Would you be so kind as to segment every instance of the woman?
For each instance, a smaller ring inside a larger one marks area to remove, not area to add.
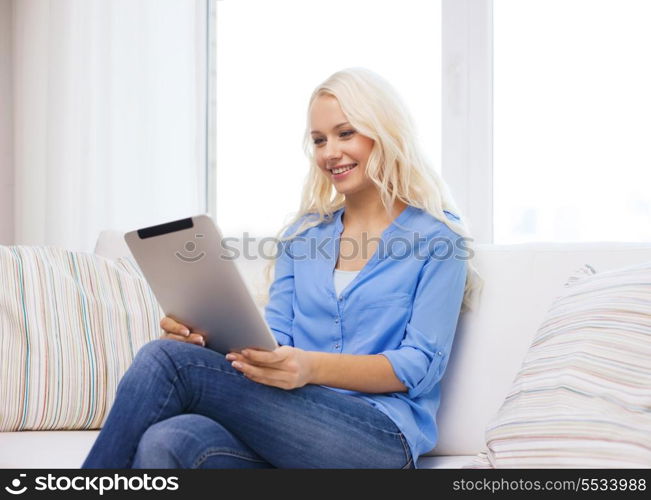
[[[273,351],[246,350],[224,356],[203,347],[203,338],[167,317],[160,322],[166,338],[148,343],[140,350],[119,385],[115,403],[83,467],[120,468],[315,468],[414,468],[419,455],[432,449],[438,440],[435,416],[439,403],[439,384],[447,363],[462,302],[467,306],[479,279],[468,261],[466,230],[441,179],[426,164],[415,144],[411,120],[396,94],[386,82],[369,70],[354,68],[335,73],[315,90],[309,102],[305,148],[311,164],[298,214],[282,233],[265,318],[281,347]]]

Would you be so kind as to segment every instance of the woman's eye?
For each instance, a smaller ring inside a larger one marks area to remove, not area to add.
[[[346,131],[342,131],[339,135],[339,137],[343,138],[347,138],[353,135],[356,131],[354,130],[348,130]],[[315,138],[313,141],[314,145],[321,145],[326,142],[324,138]]]

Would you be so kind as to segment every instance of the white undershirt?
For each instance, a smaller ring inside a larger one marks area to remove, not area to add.
[[[348,271],[344,270],[334,269],[334,283],[335,289],[337,296],[340,296],[342,290],[344,290],[349,283],[355,278],[360,271]]]

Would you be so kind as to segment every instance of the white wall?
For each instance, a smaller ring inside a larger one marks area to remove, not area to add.
[[[13,104],[12,39],[12,0],[0,0],[0,244],[12,244],[14,240],[14,180],[13,157]]]

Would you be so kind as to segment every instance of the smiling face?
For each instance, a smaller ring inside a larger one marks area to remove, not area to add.
[[[328,95],[323,95],[316,98],[313,102],[310,109],[310,127],[316,162],[321,171],[330,179],[339,193],[349,195],[369,189],[375,189],[375,185],[366,175],[366,166],[373,147],[374,141],[368,137],[362,135],[349,123],[336,98]]]

